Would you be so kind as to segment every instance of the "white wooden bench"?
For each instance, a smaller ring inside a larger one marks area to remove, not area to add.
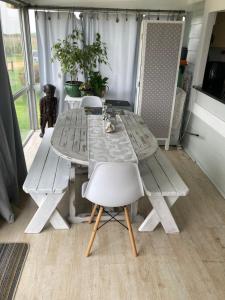
[[[61,158],[52,150],[50,142],[53,130],[53,128],[46,129],[46,131],[40,146],[24,183],[23,188],[25,192],[30,194],[33,199],[39,207],[25,230],[25,233],[39,233],[44,227],[48,220],[55,229],[69,229],[68,225],[59,212],[57,206],[62,199],[68,188],[70,178],[71,166],[70,162]]]
[[[177,225],[171,213],[170,209],[172,206],[180,196],[185,196],[188,194],[189,190],[185,183],[162,151],[159,148],[156,153],[150,157],[140,162],[139,168],[143,182],[145,192],[149,200],[153,207],[152,210],[144,221],[139,228],[139,231],[153,231],[159,223],[161,223],[166,233],[174,233],[179,232]]]

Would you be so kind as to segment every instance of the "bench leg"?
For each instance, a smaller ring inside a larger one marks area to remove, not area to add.
[[[25,230],[25,233],[40,233],[43,228],[44,228],[45,224],[49,221],[55,229],[69,229],[69,227],[67,223],[60,214],[56,208],[59,203],[63,197],[64,193],[62,194],[51,194],[45,195],[31,194],[31,195],[33,199],[39,207],[32,219]]]
[[[75,164],[72,164],[71,169],[70,175],[69,190],[69,208],[69,221],[72,222],[73,215],[74,216],[76,216],[76,209],[75,202],[76,198],[75,189],[75,179],[76,175],[75,172],[76,172],[75,168]]]
[[[175,203],[178,198],[179,197],[167,197],[167,199],[161,196],[156,196],[158,197],[148,197],[153,207],[153,209],[146,218],[139,228],[139,231],[153,231],[159,223],[161,223],[166,233],[175,233],[179,232],[179,230],[175,221],[171,213],[170,208]]]
[[[137,218],[138,210],[138,201],[137,201],[131,204],[131,218],[132,222],[135,222],[136,216]]]

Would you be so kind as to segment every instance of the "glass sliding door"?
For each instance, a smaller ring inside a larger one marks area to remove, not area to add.
[[[33,68],[33,73],[34,85],[35,95],[37,115],[38,121],[38,127],[40,123],[40,110],[39,105],[40,99],[43,95],[42,91],[41,90],[40,82],[39,63],[38,50],[37,39],[36,28],[35,15],[35,11],[33,10],[29,10],[29,18],[31,37],[32,56]]]
[[[28,86],[26,65],[24,51],[24,42],[22,30],[21,21],[20,10],[15,8],[10,5],[0,1],[0,6],[1,20],[3,39],[4,44],[7,67],[9,75],[10,82],[15,104],[19,126],[21,134],[22,141],[24,142],[28,136],[31,130],[29,107],[29,100],[27,94],[28,90]]]

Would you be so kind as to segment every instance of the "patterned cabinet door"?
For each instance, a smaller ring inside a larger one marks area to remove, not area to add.
[[[144,120],[156,138],[163,139],[168,139],[170,134],[170,127],[173,111],[178,71],[180,56],[181,43],[183,35],[183,22],[143,21],[142,59],[140,83],[140,90],[138,104],[138,113],[141,114]]]

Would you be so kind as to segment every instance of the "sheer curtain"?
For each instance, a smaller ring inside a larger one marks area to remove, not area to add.
[[[120,100],[125,100],[131,103],[134,103],[135,96],[135,92],[137,64],[137,56],[139,40],[140,27],[141,19],[134,14],[128,14],[97,13],[84,13],[83,16],[85,40],[87,44],[92,43],[97,32],[100,33],[102,41],[106,43],[108,51],[109,66],[100,66],[100,70],[103,75],[109,78],[109,90],[106,96],[107,99]]]
[[[26,177],[26,167],[23,150],[19,129],[9,80],[5,59],[4,49],[2,37],[1,24],[0,25],[0,85],[1,89],[0,100],[0,135],[1,139],[0,148],[0,215],[10,223],[14,221],[14,215],[11,206],[11,202],[19,202],[19,191]]]
[[[109,77],[109,90],[107,94],[107,99],[126,100],[133,103],[135,98],[136,81],[137,56],[141,19],[134,14],[133,15],[105,13],[99,14],[82,13],[83,17],[79,21],[73,13],[59,12],[36,12],[36,21],[39,57],[41,85],[43,86],[46,83],[53,83],[57,88],[57,97],[60,99],[59,104],[59,112],[63,111],[63,101],[65,96],[64,89],[64,83],[65,79],[60,70],[60,66],[58,62],[51,63],[51,48],[58,39],[62,39],[72,32],[73,28],[78,28],[84,31],[85,42],[88,44],[93,42],[96,33],[99,32],[103,42],[107,44],[109,63],[110,67],[106,66],[101,66],[100,70],[103,75]],[[83,80],[81,74],[79,79]]]
[[[41,87],[47,83],[50,83],[56,86],[56,97],[58,98],[59,104],[58,108],[59,112],[62,112],[64,107],[64,99],[65,95],[64,88],[65,77],[61,71],[59,62],[56,61],[52,62],[51,60],[52,56],[51,51],[52,46],[60,39],[65,39],[67,35],[72,33],[73,29],[81,29],[81,23],[72,12],[45,12],[39,11],[35,13],[36,19],[37,38],[38,46],[38,51],[40,74],[40,79]]]

